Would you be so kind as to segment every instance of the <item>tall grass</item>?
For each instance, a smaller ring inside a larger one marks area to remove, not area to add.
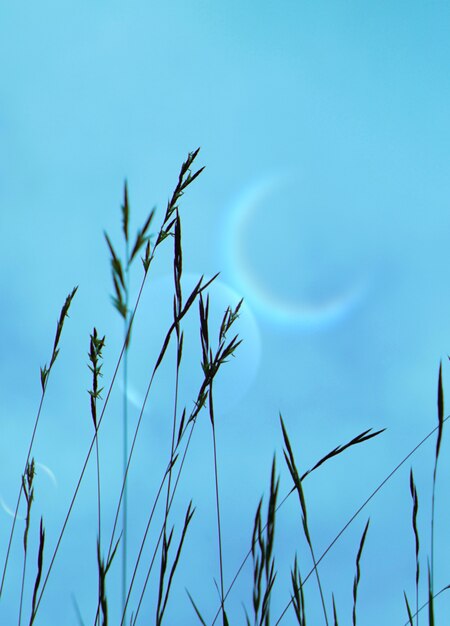
[[[307,470],[300,470],[285,422],[280,414],[281,441],[290,486],[280,501],[280,478],[275,457],[272,462],[267,505],[262,496],[257,503],[252,532],[248,531],[249,547],[238,568],[228,580],[225,576],[227,552],[224,541],[216,413],[214,399],[215,382],[227,362],[239,352],[240,339],[233,329],[243,303],[226,308],[218,328],[210,328],[210,297],[208,289],[218,275],[209,280],[202,277],[188,294],[184,294],[181,201],[184,193],[204,169],[192,170],[199,151],[190,152],[182,166],[159,229],[151,234],[156,210],[151,211],[133,240],[130,235],[130,206],[126,183],[122,207],[123,260],[105,232],[111,263],[113,286],[113,303],[123,321],[123,343],[116,359],[111,378],[102,385],[103,350],[107,339],[94,327],[89,339],[88,364],[93,383],[88,391],[93,434],[84,456],[80,461],[80,471],[59,530],[50,538],[53,548],[49,548],[43,519],[33,520],[35,470],[34,444],[59,351],[64,327],[78,287],[69,292],[59,315],[49,362],[40,369],[41,393],[17,491],[17,498],[8,536],[2,538],[3,563],[0,587],[0,617],[6,585],[14,585],[11,559],[22,562],[16,615],[18,625],[40,623],[40,608],[67,532],[92,455],[95,463],[96,502],[92,509],[92,533],[96,538],[97,587],[95,601],[88,607],[79,608],[78,621],[82,624],[130,626],[153,623],[158,626],[167,622],[167,609],[172,599],[173,585],[195,515],[195,502],[189,501],[180,520],[173,512],[180,480],[189,468],[189,451],[198,419],[207,419],[210,425],[214,487],[216,551],[218,560],[217,611],[207,617],[202,608],[204,598],[196,598],[187,590],[193,613],[204,626],[245,622],[249,626],[268,626],[282,622],[306,626],[308,617],[306,584],[313,575],[322,613],[321,622],[326,625],[352,622],[356,626],[358,615],[358,591],[364,583],[364,547],[370,539],[369,520],[365,523],[355,557],[351,615],[341,617],[333,593],[326,589],[322,561],[347,529],[384,486],[428,439],[437,433],[432,480],[429,559],[422,553],[419,529],[419,496],[412,467],[410,471],[410,491],[412,499],[411,537],[414,548],[414,601],[410,602],[406,589],[399,601],[405,603],[405,625],[418,626],[420,614],[426,609],[426,622],[431,626],[435,623],[435,599],[450,586],[435,590],[435,547],[436,485],[445,422],[442,365],[438,369],[437,426],[405,456],[358,508],[325,549],[319,551],[310,522],[304,484],[311,475],[351,449],[379,436],[383,431],[366,430],[327,452]],[[133,557],[128,549],[129,473],[136,463],[135,451],[148,401],[161,365],[173,357],[174,387],[168,455],[150,506],[144,529]],[[172,312],[148,380],[144,398],[134,427],[130,427],[128,416],[128,354],[134,321],[139,312],[142,293],[149,278],[155,257],[161,247],[172,244],[173,300]],[[124,392],[122,432],[122,472],[112,519],[104,517],[102,453],[107,440],[103,423],[121,367]],[[277,561],[277,523],[287,500],[295,494],[298,500],[298,523],[309,553],[309,564],[293,550],[289,589],[276,590],[278,595],[285,594],[287,602],[280,611],[273,601],[278,582]],[[198,365],[184,362],[184,318],[198,306],[200,346],[198,360],[202,375],[190,408],[180,396],[180,378],[183,368]],[[248,559],[252,562],[252,580],[249,586],[250,602],[245,602],[241,617],[230,617],[230,597]],[[141,261],[140,284],[135,301],[131,301],[130,279],[138,257]],[[109,598],[121,595],[120,611],[111,616]],[[15,553],[13,539],[20,526],[23,534],[21,553]],[[143,600],[153,594],[154,613],[150,615]],[[115,588],[116,578],[111,577],[112,570],[121,570],[120,590]],[[421,564],[427,560],[427,580],[422,585]],[[36,549],[31,554],[30,532],[38,536]],[[149,585],[152,572],[156,578],[155,584]],[[23,520],[18,514],[23,508],[25,512]],[[86,550],[91,550],[91,544],[85,541]]]

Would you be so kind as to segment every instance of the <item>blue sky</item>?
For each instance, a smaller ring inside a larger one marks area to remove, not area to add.
[[[12,507],[39,398],[39,367],[49,360],[56,319],[67,292],[79,285],[49,389],[35,451],[36,460],[53,473],[38,472],[34,523],[42,510],[50,552],[92,435],[87,392],[90,383],[86,354],[93,325],[106,337],[104,380],[108,383],[120,349],[121,323],[110,303],[111,281],[104,229],[120,248],[120,210],[124,178],[128,179],[133,232],[156,205],[156,230],[186,154],[201,145],[198,163],[207,167],[181,201],[186,292],[197,276],[222,272],[211,294],[213,325],[230,300],[246,299],[238,329],[244,341],[216,391],[226,582],[231,580],[249,545],[258,498],[267,491],[272,455],[276,450],[283,494],[291,487],[283,462],[278,413],[282,412],[302,471],[338,444],[369,428],[388,428],[382,436],[324,467],[305,486],[314,541],[319,554],[367,495],[435,424],[438,363],[443,358],[445,383],[450,342],[448,279],[449,187],[448,183],[450,7],[441,1],[387,2],[206,2],[182,2],[50,2],[0,8],[0,157],[2,333],[2,472],[0,494],[6,506]],[[371,516],[359,593],[361,623],[405,623],[403,590],[414,596],[414,552],[407,464],[377,497],[325,559],[322,570],[328,605],[334,590],[341,621],[350,618],[355,555],[367,516]],[[176,511],[181,516],[191,496],[197,506],[166,623],[198,624],[184,590],[188,586],[210,624],[218,602],[213,579],[218,577],[212,474],[211,438],[206,413],[196,432]],[[88,624],[95,604],[95,475],[92,463],[35,623],[77,624],[70,594],[74,593]],[[170,413],[173,373],[169,366],[163,372],[146,413],[130,487],[130,552],[135,551],[168,444],[163,424]],[[130,352],[130,419],[134,424],[164,323],[170,315],[171,242],[167,242],[144,294]],[[297,549],[303,573],[309,571],[298,506],[290,500],[280,512],[278,531],[278,579],[273,602],[274,622],[289,599],[288,574]],[[116,385],[103,435],[105,528],[115,505],[120,466],[120,384]],[[425,573],[434,444],[430,442],[413,457],[419,492]],[[437,517],[436,588],[447,584],[449,547],[445,534],[449,514],[444,495],[448,464],[443,453]],[[199,376],[197,319],[187,320],[186,373],[181,386],[187,403]],[[251,569],[246,569],[230,597],[229,612],[235,624],[243,620],[242,602],[251,609]],[[0,609],[8,623],[16,619],[20,560],[15,558]],[[311,579],[304,588],[311,620],[321,620],[317,591]],[[116,616],[118,575],[111,573],[111,613]],[[142,621],[153,615],[154,583],[143,606]],[[12,520],[5,511],[0,518],[0,535],[4,538]],[[136,267],[131,286],[136,292],[141,268]],[[282,623],[294,624],[294,614],[287,614]],[[21,529],[14,547],[20,555]],[[166,309],[155,305],[164,296]]]

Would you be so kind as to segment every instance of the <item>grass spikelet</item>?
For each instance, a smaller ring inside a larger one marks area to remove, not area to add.
[[[185,190],[200,174],[204,170],[204,166],[192,174],[190,169],[201,148],[199,148],[193,152],[188,154],[187,160],[183,163],[179,174],[178,183],[167,206],[162,226],[156,240],[155,249],[168,236],[173,234],[172,229],[175,223],[176,219],[171,219],[173,215],[178,209],[178,203]]]
[[[55,335],[54,344],[49,366],[47,370],[47,374],[45,378],[45,384],[48,375],[56,359],[59,352],[59,348],[58,348],[64,324],[65,318],[69,317],[68,313],[73,299],[77,291],[78,287],[77,286],[73,288],[71,293],[67,296],[65,301],[61,310],[60,316],[57,323],[57,327]]]
[[[147,233],[153,220],[155,213],[155,208],[150,212],[148,217],[142,228],[137,231],[135,242],[130,255],[129,260],[130,265],[144,245],[148,245],[148,254],[146,251],[145,259],[149,258],[150,248],[150,237],[152,236]],[[145,269],[145,263],[144,266]]]
[[[340,445],[336,447],[319,460],[315,465],[302,475],[300,480],[303,480],[306,476],[314,471],[319,467],[332,458],[339,455],[352,446],[357,445],[364,442],[376,437],[385,431],[385,429],[380,430],[372,433],[371,430],[373,429],[368,429],[355,437],[344,445]]]
[[[123,203],[121,207],[122,213],[122,228],[125,240],[128,242],[129,222],[129,210],[128,191],[128,187],[127,180],[125,180],[124,185],[124,198]]]
[[[90,341],[89,352],[88,354],[90,363],[89,368],[92,373],[92,389],[88,391],[90,397],[91,415],[96,432],[98,428],[97,411],[97,400],[101,398],[101,393],[104,389],[99,387],[99,380],[102,375],[101,371],[102,367],[100,361],[102,358],[102,351],[105,344],[105,335],[103,338],[99,338],[96,328],[94,327],[93,332],[90,336]]]

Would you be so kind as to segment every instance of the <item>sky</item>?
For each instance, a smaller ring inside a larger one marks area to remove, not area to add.
[[[279,414],[283,415],[300,471],[305,471],[327,452],[371,427],[384,433],[330,461],[303,482],[315,555],[319,557],[351,516],[396,465],[437,425],[437,375],[441,359],[445,389],[450,348],[450,293],[448,289],[449,186],[450,6],[441,0],[402,2],[213,1],[44,2],[5,4],[0,9],[0,208],[2,317],[1,400],[0,552],[3,563],[15,502],[40,395],[39,368],[49,362],[58,315],[67,294],[78,284],[49,384],[33,452],[37,465],[24,615],[28,615],[35,575],[39,515],[47,531],[44,564],[48,564],[93,435],[87,390],[91,383],[87,354],[93,326],[106,337],[102,382],[107,390],[122,346],[122,322],[111,304],[112,280],[104,230],[122,252],[120,208],[127,179],[133,234],[156,206],[155,233],[188,152],[201,148],[195,165],[206,168],[180,201],[183,243],[183,289],[186,296],[200,276],[220,274],[211,288],[211,336],[215,338],[225,308],[245,298],[235,327],[243,341],[214,387],[225,588],[229,586],[249,548],[259,497],[267,504],[272,456],[276,453],[281,498],[293,487],[284,460]],[[427,558],[430,552],[430,511],[435,435],[395,475],[360,514],[319,565],[329,617],[333,591],[340,622],[350,621],[356,553],[367,518],[371,519],[361,563],[357,614],[364,625],[406,623],[404,591],[414,604],[415,563],[409,473],[412,464],[418,489],[421,538],[421,599],[425,602]],[[219,580],[211,426],[206,412],[199,417],[172,510],[177,538],[190,498],[196,508],[174,580],[165,623],[199,624],[185,589],[189,591],[210,626],[220,602],[215,582]],[[93,624],[96,604],[96,462],[92,456],[34,624]],[[129,482],[128,570],[130,574],[170,447],[175,353],[171,347],[146,404]],[[168,238],[152,268],[138,310],[129,352],[129,427],[136,425],[150,373],[171,314],[173,240]],[[271,605],[274,624],[290,599],[290,572],[296,551],[303,577],[312,569],[298,503],[292,495],[279,511],[276,529],[276,581]],[[100,433],[104,537],[109,536],[120,487],[123,382],[119,371]],[[449,465],[445,430],[436,491],[435,590],[449,583],[448,507],[445,495]],[[197,308],[186,321],[180,403],[191,407],[201,375]],[[17,622],[22,566],[23,512],[22,508],[0,607],[1,622]],[[243,623],[252,610],[252,565],[248,561],[226,601],[230,623]],[[111,624],[120,624],[120,552],[107,579]],[[157,561],[136,623],[153,623],[159,566]],[[305,584],[306,613],[310,622],[324,623],[317,586],[312,577]],[[155,530],[146,547],[130,605],[135,611],[155,542]],[[143,273],[139,259],[129,274],[133,302]],[[437,622],[449,607],[444,593],[436,601]],[[292,609],[279,623],[296,624]]]

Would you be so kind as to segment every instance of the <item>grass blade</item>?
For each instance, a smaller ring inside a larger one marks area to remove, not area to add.
[[[415,540],[415,557],[416,565],[415,584],[416,606],[416,613],[417,617],[416,622],[418,625],[419,597],[419,589],[420,571],[419,552],[420,546],[417,520],[418,512],[418,495],[414,480],[413,470],[411,468],[410,475],[410,490],[413,501],[412,523]]]
[[[197,615],[200,621],[203,626],[207,626],[207,625],[200,612],[197,606],[188,590],[186,588],[186,592]]]
[[[356,562],[356,574],[354,579],[353,588],[353,613],[352,611],[353,626],[356,626],[356,612],[357,596],[358,588],[360,580],[360,562],[369,525],[370,521],[370,517],[367,522],[361,538],[360,544],[357,555]]]
[[[280,421],[282,429],[284,441],[286,448],[284,455],[289,471],[294,482],[294,485],[298,495],[302,512],[302,522],[304,534],[308,544],[312,559],[322,605],[326,626],[328,626],[328,617],[319,572],[317,568],[317,563],[308,525],[307,513],[307,509],[302,486],[302,481],[299,477],[298,471],[295,462],[294,456],[288,435],[281,414],[280,415]]]
[[[408,599],[405,591],[404,593],[404,597],[407,611],[408,615],[408,626],[414,626],[413,621],[413,617]]]

